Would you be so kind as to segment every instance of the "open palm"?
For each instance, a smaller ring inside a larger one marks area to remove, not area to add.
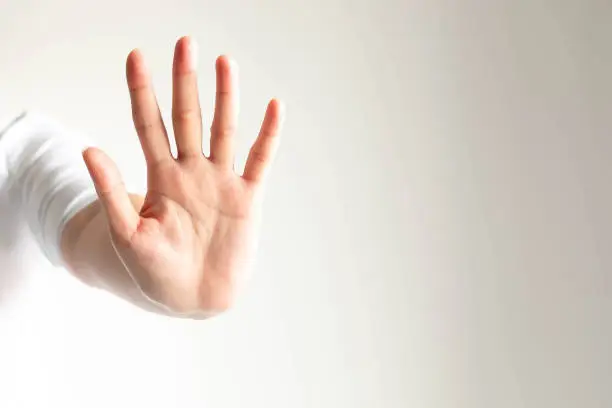
[[[178,155],[176,159],[171,155],[168,137],[142,56],[138,50],[131,51],[127,61],[127,81],[131,96],[133,119],[147,163],[148,189],[140,212],[134,208],[115,163],[99,149],[91,148],[84,152],[84,158],[108,218],[112,241],[118,255],[136,283],[147,297],[175,312],[186,313],[214,313],[227,308],[244,279],[256,245],[260,195],[266,170],[275,152],[282,116],[281,104],[275,99],[269,103],[259,135],[251,149],[243,176],[238,176],[233,169],[233,138],[237,120],[237,73],[233,63],[226,56],[218,57],[216,64],[216,100],[210,140],[210,158],[202,153],[202,125],[195,68],[196,53],[191,38],[183,37],[176,44],[173,68],[173,93],[172,116]]]

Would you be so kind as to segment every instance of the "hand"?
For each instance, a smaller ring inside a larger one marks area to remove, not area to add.
[[[134,209],[116,165],[103,151],[91,147],[84,152],[84,158],[107,216],[112,243],[118,255],[135,282],[147,297],[176,313],[187,314],[213,314],[228,308],[245,279],[256,246],[257,228],[260,210],[259,205],[265,175],[276,150],[283,112],[279,101],[270,100],[259,135],[251,148],[243,176],[233,172],[233,138],[237,123],[237,73],[233,63],[226,56],[219,57],[216,62],[216,100],[210,140],[210,158],[202,154],[202,126],[195,68],[195,46],[190,38],[184,36],[176,44],[173,67],[173,95],[172,118],[178,154],[176,160],[171,154],[168,137],[142,56],[138,50],[131,51],[127,60],[127,81],[131,97],[133,119],[147,164],[147,192],[140,212]]]

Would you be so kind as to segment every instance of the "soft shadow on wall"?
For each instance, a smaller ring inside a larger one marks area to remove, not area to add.
[[[20,284],[20,279],[24,277],[23,268],[23,259],[20,253],[19,248],[24,236],[24,231],[27,231],[27,226],[20,212],[18,203],[15,199],[11,189],[6,186],[0,185],[0,307],[7,300],[10,293]]]

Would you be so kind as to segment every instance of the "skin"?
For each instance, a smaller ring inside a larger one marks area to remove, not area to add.
[[[234,154],[233,141],[238,115],[238,84],[235,64],[223,55],[216,60],[216,98],[214,116],[210,133],[210,157],[202,153],[203,131],[197,87],[195,44],[189,37],[182,37],[176,44],[173,67],[172,123],[179,157],[172,157],[167,135],[142,55],[138,50],[132,51],[127,58],[126,71],[132,106],[133,120],[147,164],[147,192],[144,197],[127,193],[117,166],[103,151],[93,147],[84,151],[83,156],[100,199],[81,211],[67,223],[62,235],[62,251],[69,270],[87,284],[105,289],[145,309],[173,316],[204,318],[218,313],[230,307],[247,280],[249,267],[255,251],[265,177],[277,147],[283,114],[282,104],[273,98],[268,104],[259,135],[251,148],[243,175],[236,174],[233,169]]]

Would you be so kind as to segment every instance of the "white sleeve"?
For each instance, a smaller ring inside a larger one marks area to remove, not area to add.
[[[82,209],[98,198],[82,157],[82,151],[87,141],[82,136],[72,133],[50,118],[40,114],[25,113],[12,121],[4,130],[0,130],[0,176],[5,172],[10,188],[10,194],[15,194],[20,203],[20,207],[42,250],[53,265],[64,266],[60,245],[62,232],[67,222]]]

